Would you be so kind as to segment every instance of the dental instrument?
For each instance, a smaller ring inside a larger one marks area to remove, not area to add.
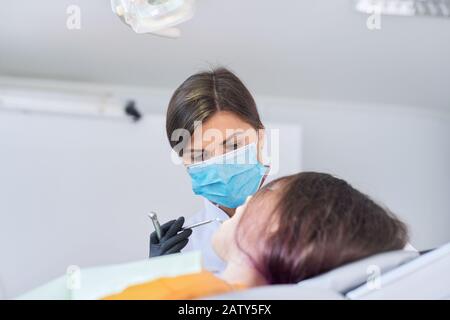
[[[208,224],[214,222],[215,222],[223,223],[223,220],[216,218],[217,219],[213,219],[207,220],[193,224],[189,226],[183,227],[182,230],[191,229]]]
[[[155,229],[158,240],[161,240],[162,236],[160,223],[159,222],[157,218],[157,214],[154,212],[150,212],[148,215],[148,216],[152,221],[153,225]]]
[[[161,240],[162,236],[161,227],[159,222],[157,218],[157,214],[153,211],[148,214],[148,216],[151,220],[155,229],[158,240]],[[181,230],[184,231],[184,230],[196,228],[210,223],[215,222],[223,223],[223,220],[216,218],[217,219],[212,219],[199,222],[182,228]]]

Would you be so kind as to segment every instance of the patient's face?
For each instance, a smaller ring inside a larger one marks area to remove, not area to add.
[[[235,245],[235,235],[237,227],[249,201],[249,198],[245,203],[236,209],[235,214],[231,218],[224,222],[222,224],[213,236],[212,241],[213,249],[222,260],[227,261]]]
[[[245,241],[245,250],[251,250],[256,247],[260,233],[268,224],[276,228],[276,223],[269,223],[269,214],[273,211],[280,194],[281,187],[277,186],[273,186],[270,188],[264,188],[257,193],[253,198],[249,197],[243,205],[237,208],[235,214],[228,220],[223,223],[213,236],[212,241],[213,249],[221,259],[227,262],[231,259],[239,257],[242,253],[236,242],[236,233],[240,222],[245,214],[245,221],[239,231],[246,234]]]

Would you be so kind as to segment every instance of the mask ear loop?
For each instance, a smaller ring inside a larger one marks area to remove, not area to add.
[[[270,165],[264,165],[264,166],[266,169],[266,171],[264,175],[262,176],[261,181],[259,185],[258,190],[261,189],[262,186],[266,180],[269,174],[271,168]]]
[[[268,176],[271,169],[271,165],[269,164],[265,164],[263,163],[262,154],[261,155],[261,162],[260,162],[266,169],[266,171],[263,176],[259,185],[258,190],[260,189],[266,180]],[[258,149],[258,154],[259,156],[259,152],[263,153],[262,149],[263,149],[262,147],[260,151],[259,145],[260,143],[260,138],[258,134],[258,139],[257,143]]]

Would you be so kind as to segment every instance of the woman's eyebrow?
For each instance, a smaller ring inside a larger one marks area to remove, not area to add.
[[[226,145],[231,139],[237,136],[242,134],[244,132],[236,132],[234,133],[222,141],[222,145]],[[203,148],[201,149],[189,149],[190,152],[203,152],[206,150]]]
[[[223,139],[222,145],[226,145],[230,140],[238,135],[242,134],[242,132],[236,132],[234,133],[224,140]]]

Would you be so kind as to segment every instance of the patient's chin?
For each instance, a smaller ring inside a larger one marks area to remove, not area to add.
[[[211,241],[212,241],[212,247],[215,252],[223,261],[227,261],[226,256],[226,251],[224,238],[221,233],[220,228],[213,234]]]

